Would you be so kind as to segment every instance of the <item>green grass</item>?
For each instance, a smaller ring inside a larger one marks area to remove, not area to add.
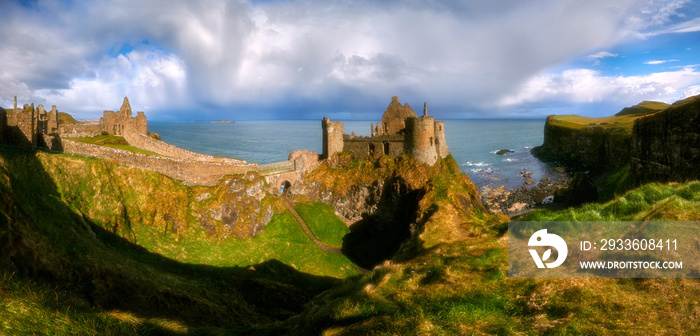
[[[320,241],[330,246],[337,247],[341,247],[343,242],[343,237],[350,232],[346,224],[335,214],[335,210],[330,206],[321,202],[303,202],[295,205],[295,209],[300,216],[305,222],[316,237]]]
[[[78,124],[78,121],[75,119],[69,114],[64,112],[58,112],[59,125],[76,124]]]
[[[107,147],[135,152],[144,154],[148,155],[159,156],[161,155],[154,152],[145,150],[129,145],[127,141],[122,137],[110,135],[97,135],[99,136],[80,138],[73,138],[69,140],[71,140],[90,144],[99,145]]]
[[[311,334],[326,333],[336,335],[370,334],[397,335],[413,334],[448,335],[456,334],[539,335],[696,334],[700,328],[694,319],[700,300],[700,282],[696,279],[525,279],[507,278],[507,237],[488,230],[479,231],[462,224],[462,229],[476,234],[448,243],[437,243],[409,259],[395,260],[375,268],[372,273],[355,282],[350,282],[324,293],[314,301],[314,308],[273,331],[302,330]],[[603,204],[591,205],[559,211],[540,210],[522,219],[543,221],[598,220],[700,220],[700,181],[681,184],[649,184],[628,193],[619,199]],[[432,180],[436,190],[433,196],[438,208],[427,225],[447,217],[445,201],[455,197],[449,180]],[[473,226],[487,226],[491,224],[474,222]],[[443,225],[443,234],[450,234],[450,229]]]
[[[519,221],[612,221],[665,220],[688,221],[700,220],[700,182],[695,181],[682,184],[667,184],[651,183],[635,189],[616,199],[602,204],[589,204],[579,207],[574,207],[563,210],[555,211],[541,209],[522,217]]]
[[[0,276],[0,334],[15,335],[49,334],[56,335],[129,335],[165,332],[170,333],[187,333],[187,328],[179,323],[155,318],[146,319],[137,317],[132,314],[118,311],[101,311],[88,308],[75,308],[75,298],[71,298],[65,291],[54,289],[29,281],[18,279],[9,274],[2,272]]]
[[[626,108],[616,115],[605,117],[595,118],[576,115],[553,115],[549,120],[552,125],[574,129],[581,129],[585,127],[603,127],[604,129],[617,128],[631,129],[636,119],[659,112],[669,107],[670,105],[660,102],[646,101],[634,106]]]
[[[343,278],[359,274],[358,270],[345,256],[323,251],[310,240],[290,213],[285,212],[274,216],[272,220],[265,228],[262,233],[252,238],[242,239],[229,239],[218,242],[208,238],[203,231],[194,236],[182,237],[161,233],[148,226],[139,226],[134,230],[136,242],[151,251],[182,262],[219,266],[240,266],[244,267],[272,260],[277,260],[302,272],[317,275]]]

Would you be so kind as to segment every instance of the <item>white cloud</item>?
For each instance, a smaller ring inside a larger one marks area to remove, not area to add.
[[[240,0],[171,1],[107,0],[66,2],[55,0],[41,0],[33,11],[9,2],[0,2],[0,9],[7,21],[0,28],[0,64],[4,64],[0,78],[10,85],[0,89],[0,104],[15,94],[75,111],[97,113],[106,108],[116,108],[124,95],[129,95],[131,102],[146,109],[163,110],[208,107],[214,110],[246,106],[285,110],[292,100],[309,105],[302,109],[310,114],[370,105],[382,106],[393,95],[402,95],[402,101],[428,101],[454,110],[489,109],[506,94],[513,101],[535,102],[536,93],[522,94],[521,87],[533,86],[530,78],[543,71],[595,50],[604,50],[655,25],[666,25],[684,2],[633,0],[615,2],[596,0],[500,1],[420,1],[383,3],[371,2],[283,1],[256,5]],[[594,62],[617,55],[603,51],[588,56]],[[125,44],[137,49],[122,56],[112,55]],[[574,70],[566,75],[584,77],[584,72]],[[552,76],[561,81],[568,79],[562,74]],[[548,85],[543,84],[542,89],[556,90]]]
[[[547,74],[534,77],[523,86],[518,93],[503,98],[500,103],[505,106],[524,104],[554,102],[593,103],[607,101],[618,102],[626,104],[634,104],[640,101],[650,99],[671,102],[688,93],[693,84],[700,82],[700,74],[695,67],[686,67],[677,71],[653,73],[648,75],[636,76],[602,76],[599,71],[587,69],[573,69],[564,71],[558,74]]]
[[[120,55],[116,58],[104,57],[95,70],[95,77],[85,78],[77,78],[70,82],[70,88],[54,90],[43,89],[35,91],[34,95],[42,102],[59,106],[59,110],[71,112],[75,112],[86,118],[95,118],[97,111],[108,109],[118,109],[124,96],[128,96],[134,110],[176,109],[190,104],[187,93],[187,75],[183,61],[176,56],[161,51],[149,52],[135,50],[125,55]],[[82,115],[83,111],[93,111],[92,115]]]
[[[644,62],[645,65],[656,65],[663,64],[669,62],[675,62],[680,61],[676,59],[672,59],[670,60],[652,60]]]
[[[606,51],[602,51],[597,53],[589,55],[586,58],[590,60],[595,60],[610,57],[617,57],[618,55],[619,54],[611,53]]]

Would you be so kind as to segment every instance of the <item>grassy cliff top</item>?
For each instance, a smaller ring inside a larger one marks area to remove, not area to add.
[[[636,105],[622,109],[620,112],[612,116],[596,118],[573,115],[553,115],[548,117],[548,121],[551,125],[574,129],[581,129],[585,127],[589,127],[618,128],[631,129],[636,119],[645,116],[659,112],[671,106],[671,105],[661,102],[645,101]]]
[[[632,129],[635,120],[639,118],[660,112],[670,107],[668,103],[653,101],[644,101],[636,105],[630,107],[626,107],[616,114],[612,116],[596,118],[573,115],[550,115],[547,120],[551,125],[573,129],[581,129],[587,127],[602,127],[606,129],[615,128]],[[681,102],[691,101],[697,97],[691,97],[673,104],[677,104]]]

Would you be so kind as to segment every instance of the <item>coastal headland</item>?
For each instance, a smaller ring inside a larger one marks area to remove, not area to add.
[[[368,138],[344,133],[343,124],[326,118],[319,123],[323,131],[323,153],[300,151],[290,153],[289,160],[267,166],[190,152],[170,145],[148,132],[145,113],[133,118],[126,98],[118,112],[104,113],[102,121],[82,124],[68,120],[64,126],[55,107],[51,113],[27,106],[0,114],[0,191],[0,290],[4,304],[22,309],[1,309],[4,329],[29,334],[50,330],[67,330],[71,333],[143,334],[148,333],[187,334],[418,334],[608,334],[621,330],[696,332],[698,326],[686,318],[697,313],[700,285],[695,279],[508,279],[507,226],[508,216],[486,209],[477,189],[451,156],[444,138],[444,124],[428,115],[426,103],[421,117],[395,96]],[[687,182],[671,184],[645,183],[650,168],[694,163],[697,145],[691,141],[698,102],[690,101],[636,119],[631,126],[629,170],[641,186],[605,203],[534,211],[519,220],[700,220],[700,188],[689,166],[682,175],[666,177]],[[569,157],[577,155],[568,139],[549,136],[545,141],[551,151]],[[672,144],[683,141],[677,155],[662,154],[662,144]],[[547,127],[556,127],[557,116],[549,118]],[[647,137],[635,144],[635,131]],[[681,117],[690,126],[673,123]]]

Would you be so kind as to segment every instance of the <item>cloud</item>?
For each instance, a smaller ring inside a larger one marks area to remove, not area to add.
[[[640,101],[649,99],[670,102],[686,97],[694,86],[690,85],[700,82],[700,74],[695,67],[686,67],[677,71],[654,73],[648,75],[634,76],[604,76],[598,71],[587,69],[570,69],[557,74],[546,74],[535,77],[529,81],[515,94],[506,97],[499,102],[505,106],[546,102],[553,103],[571,102],[576,103],[596,103],[605,101],[616,102],[623,104],[635,104]]]
[[[17,94],[28,100],[57,104],[67,110],[97,115],[101,110],[115,108],[127,94],[132,102],[164,118],[179,110],[196,110],[202,113],[231,113],[233,119],[256,118],[249,111],[274,111],[274,117],[315,118],[327,113],[359,113],[373,107],[380,111],[393,94],[414,105],[428,100],[435,111],[490,111],[506,98],[532,102],[533,93],[522,99],[516,99],[541,72],[596,50],[604,50],[634,35],[671,22],[685,2],[633,0],[611,3],[606,0],[581,1],[571,0],[522,1],[514,4],[510,1],[449,1],[371,2],[284,1],[260,3],[216,0],[195,1],[83,0],[71,1],[40,0],[30,9],[13,2],[1,2],[0,9],[7,21],[0,28],[0,61],[3,65],[0,76],[8,86],[0,90],[0,103]],[[617,55],[603,51],[588,56],[594,62]]]
[[[657,65],[669,62],[675,62],[680,61],[676,59],[672,59],[670,60],[653,60],[644,62],[645,65]]]
[[[596,60],[609,57],[617,57],[618,55],[619,54],[611,53],[606,51],[602,51],[597,53],[589,55],[586,58],[590,60]]]

